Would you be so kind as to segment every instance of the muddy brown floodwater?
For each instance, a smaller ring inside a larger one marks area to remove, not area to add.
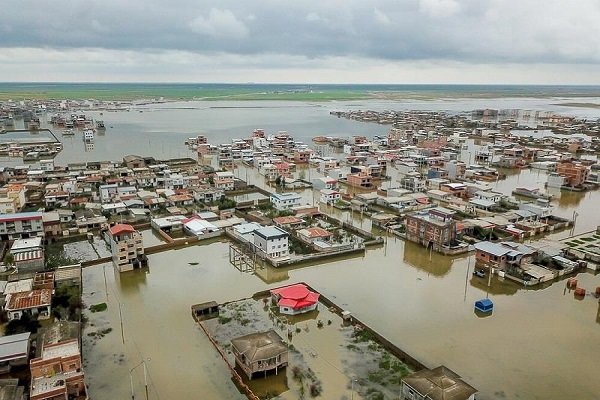
[[[350,310],[360,319],[418,360],[431,367],[443,364],[454,370],[481,392],[479,399],[598,399],[600,381],[593,376],[600,354],[600,304],[591,295],[577,301],[562,281],[532,289],[525,289],[512,282],[493,279],[490,285],[472,275],[474,257],[446,257],[429,253],[423,248],[390,236],[384,246],[369,250],[362,256],[285,269],[264,268],[253,275],[240,272],[228,263],[228,242],[219,241],[149,256],[149,270],[117,275],[109,263],[84,269],[84,301],[89,305],[107,301],[108,311],[88,315],[91,323],[84,330],[84,355],[90,392],[95,400],[126,398],[133,392],[136,399],[144,396],[143,360],[147,368],[149,399],[244,399],[236,389],[224,364],[204,334],[191,318],[190,305],[212,300],[222,303],[248,297],[259,290],[304,281],[342,307]],[[596,209],[600,203],[600,191],[583,193],[563,192],[553,203],[557,215],[569,218],[578,213],[574,234],[594,230],[600,222]],[[542,171],[526,170],[519,173],[508,173],[506,179],[491,183],[496,190],[508,194],[516,186],[543,187],[547,175]],[[369,230],[371,221],[355,212],[337,210],[330,207],[324,211]],[[490,317],[480,318],[473,311],[473,302],[484,297],[492,298],[496,307]],[[581,286],[592,291],[600,284],[600,277],[589,272],[580,272],[577,276]],[[240,168],[234,173],[264,188],[264,179],[255,170]],[[309,190],[302,190],[303,202],[318,204],[318,197]],[[548,236],[554,239],[567,237],[572,231],[568,230]],[[100,339],[86,334],[113,329]],[[334,391],[350,399],[350,388]],[[156,240],[149,231],[144,238]],[[312,168],[310,177],[320,175]]]
[[[224,363],[190,315],[190,305],[210,300],[221,302],[244,298],[257,291],[287,283],[305,281],[343,307],[351,310],[359,318],[404,350],[429,366],[444,364],[456,371],[481,391],[480,399],[593,399],[600,393],[600,382],[591,376],[597,362],[600,340],[600,310],[598,302],[592,297],[576,300],[562,281],[537,290],[526,290],[510,282],[493,280],[490,287],[472,276],[473,260],[430,255],[425,249],[390,237],[386,246],[368,251],[365,256],[286,270],[261,270],[260,274],[269,284],[258,276],[241,273],[228,263],[228,242],[222,241],[151,255],[149,270],[117,275],[110,264],[91,267],[84,270],[84,299],[87,305],[108,301],[108,311],[88,314],[90,323],[84,332],[84,344],[86,371],[91,394],[97,400],[129,397],[131,392],[130,373],[136,399],[144,396],[143,360],[148,370],[149,398],[154,399],[207,399],[242,398],[232,383]],[[479,318],[473,311],[473,302],[488,295],[495,302],[495,311],[489,318]],[[577,275],[581,285],[589,289],[600,286],[600,277],[584,272]],[[111,327],[111,332],[98,339],[86,334]]]

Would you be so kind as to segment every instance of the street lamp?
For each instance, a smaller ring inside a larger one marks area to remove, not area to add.
[[[357,380],[356,378],[352,378],[351,381],[351,400],[353,400],[354,388],[354,383],[358,381]]]
[[[130,381],[131,387],[131,396],[132,400],[136,399],[135,398],[134,390],[132,372],[140,366],[143,365],[144,376],[145,392],[145,396],[146,400],[148,400],[148,391],[147,374],[147,370],[146,363],[143,359],[141,362],[129,370]]]

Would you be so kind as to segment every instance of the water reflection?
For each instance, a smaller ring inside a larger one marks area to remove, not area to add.
[[[517,293],[517,292],[521,287],[516,284],[516,283],[504,278],[493,277],[488,287],[488,277],[486,273],[486,276],[482,278],[473,275],[469,282],[471,287],[478,289],[488,295],[504,295],[511,296]]]
[[[493,314],[493,312],[482,312],[478,310],[474,309],[474,314],[480,319],[491,317]]]
[[[453,262],[456,258],[445,256],[435,252],[430,252],[424,247],[412,242],[407,241],[404,245],[404,253],[403,261],[411,266],[438,277],[444,277],[451,269]]]
[[[255,275],[259,277],[262,281],[268,284],[276,283],[285,281],[289,279],[288,269],[284,268],[275,268],[269,265],[264,265],[266,266],[261,266],[256,268]]]
[[[242,377],[244,384],[248,385],[256,395],[262,399],[269,399],[289,391],[287,372],[288,367],[279,369],[275,375],[275,370],[269,371],[263,375],[258,376],[251,380],[249,380],[245,372],[236,364],[235,371]],[[232,377],[232,382],[235,382]]]
[[[144,267],[131,271],[120,273],[114,268],[112,268],[113,270],[115,282],[118,284],[124,294],[132,294],[140,291],[147,283],[147,275],[150,274],[150,267]]]
[[[569,207],[578,206],[586,196],[586,192],[561,191],[558,199],[558,203],[560,207]]]

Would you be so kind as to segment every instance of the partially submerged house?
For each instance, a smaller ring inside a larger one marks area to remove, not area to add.
[[[111,249],[113,264],[119,272],[129,271],[143,266],[147,263],[147,259],[144,254],[143,238],[141,234],[130,225],[126,224],[117,224],[110,228],[107,236]]]
[[[316,310],[318,306],[319,294],[311,291],[303,284],[296,284],[293,285],[271,290],[272,301],[279,306],[279,310],[281,314],[296,315]]]
[[[261,373],[265,375],[269,372],[274,371],[276,375],[280,369],[288,365],[288,348],[279,335],[273,330],[250,334],[239,337],[231,340],[232,350],[235,357],[236,364],[245,372],[250,380],[254,374]]]
[[[474,400],[477,390],[462,380],[460,376],[443,365],[433,369],[425,369],[414,373],[402,379],[402,383],[401,400],[407,400]]]

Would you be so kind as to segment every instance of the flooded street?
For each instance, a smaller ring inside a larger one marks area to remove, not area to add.
[[[390,237],[385,247],[367,251],[366,256],[285,270],[261,270],[260,275],[273,277],[273,284],[267,284],[257,276],[241,273],[227,263],[228,243],[219,241],[210,244],[150,255],[150,270],[117,276],[110,265],[86,268],[84,272],[84,300],[87,305],[105,302],[108,287],[108,311],[89,315],[90,323],[84,333],[84,349],[90,389],[94,399],[125,398],[130,392],[129,369],[146,360],[150,399],[190,398],[243,398],[232,384],[226,367],[204,334],[191,318],[190,305],[211,300],[222,302],[243,298],[266,288],[301,281],[306,282],[355,315],[404,350],[429,366],[447,365],[480,390],[482,399],[562,399],[566,398],[593,399],[600,390],[600,383],[581,371],[592,371],[596,364],[596,353],[590,350],[600,345],[598,301],[589,297],[579,301],[566,291],[563,282],[539,290],[526,290],[511,283],[493,280],[490,288],[471,274],[474,260],[466,257],[454,259],[433,254],[431,258],[425,249]],[[473,302],[489,294],[496,305],[493,315],[480,319],[473,311]],[[600,286],[600,277],[581,272],[577,277],[583,286],[590,289]],[[143,396],[143,367],[138,367],[132,374],[136,396]],[[86,333],[110,326],[113,331],[99,339],[91,339]],[[119,302],[123,321],[123,342],[120,329]],[[106,286],[103,271],[105,266]]]

